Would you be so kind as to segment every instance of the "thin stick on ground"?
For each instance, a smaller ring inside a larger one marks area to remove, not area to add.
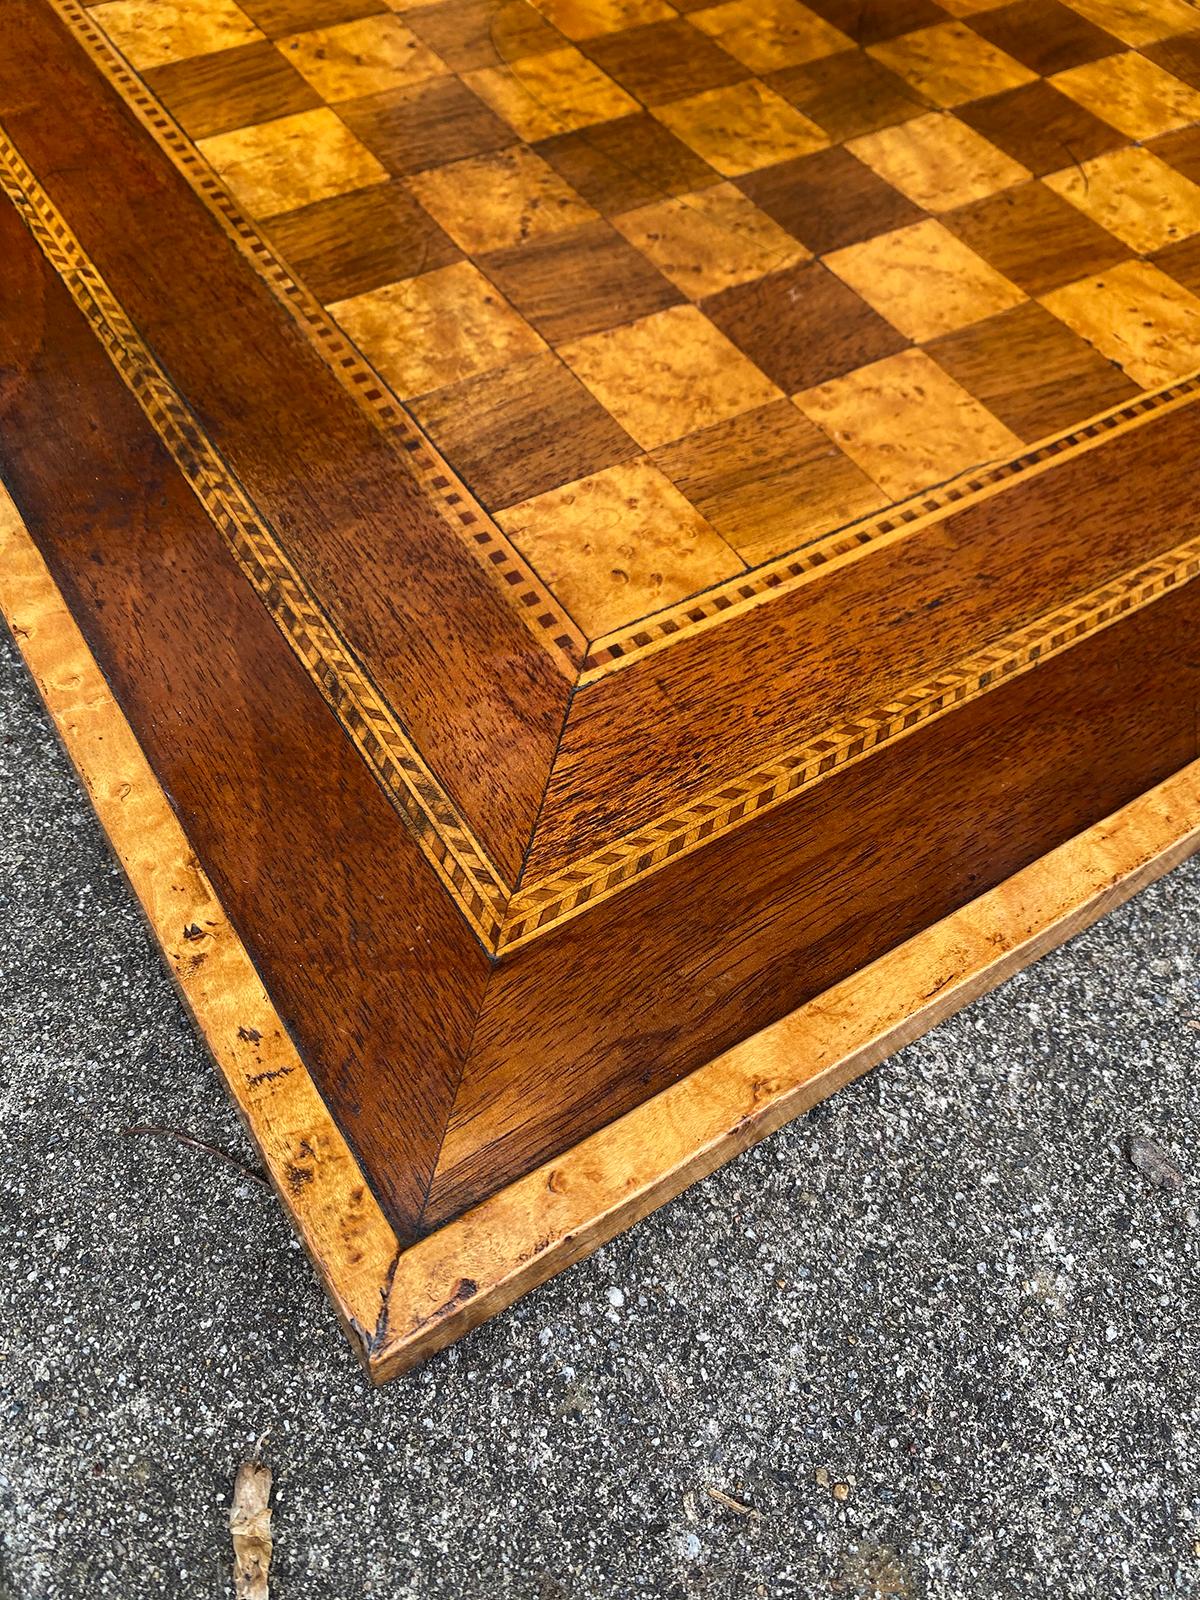
[[[709,1485],[706,1492],[715,1501],[736,1514],[752,1520],[759,1520],[762,1514],[755,1508],[734,1498],[718,1488]]]
[[[140,1124],[127,1126],[120,1130],[124,1136],[153,1136],[172,1139],[188,1148],[214,1157],[264,1189],[271,1187],[263,1174],[247,1166],[220,1148],[199,1139],[183,1130],[161,1125]]]

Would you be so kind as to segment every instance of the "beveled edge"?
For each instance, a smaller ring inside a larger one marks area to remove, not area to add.
[[[1200,759],[805,1005],[771,1025],[405,1250],[398,1259],[384,1314],[367,1348],[368,1369],[377,1384],[402,1373],[463,1335],[847,1083],[1105,914],[1200,848]]]
[[[1095,920],[1200,848],[1200,759],[976,899],[438,1230],[403,1250],[327,1108],[10,497],[0,484],[0,609],[161,950],[181,997],[219,1069],[356,1352],[376,1384],[397,1377],[492,1316]]]
[[[161,786],[7,491],[0,483],[0,610],[149,925],[184,1004],[224,1078],[269,1174],[357,1352],[364,1360],[381,1322],[399,1243],[305,1066],[237,933],[231,926]]]
[[[0,127],[0,181],[45,256],[69,292],[238,564],[418,844],[420,850],[491,959],[502,959],[633,886],[646,876],[717,839],[879,747],[1029,669],[1200,573],[1200,540],[1195,538],[1041,614],[920,681],[907,683],[894,697],[759,763],[542,877],[508,883],[383,696],[377,691],[258,511],[226,468],[219,452],[15,145]],[[1157,415],[1200,401],[1200,374],[1125,404],[1035,450],[1019,474],[1004,462],[978,482],[974,472],[936,492],[871,548],[878,550],[938,517],[1049,469],[1062,455],[1089,450]],[[91,36],[96,30],[77,0],[48,0],[52,11],[80,16]],[[826,572],[866,553],[865,546],[813,569]]]

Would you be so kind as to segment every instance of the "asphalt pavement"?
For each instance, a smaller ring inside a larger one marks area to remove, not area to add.
[[[378,1392],[367,1386],[273,1197],[230,1162],[130,1126],[179,1128],[252,1168],[256,1162],[6,636],[0,641],[0,1600],[229,1596],[228,1502],[236,1464],[257,1447],[275,1475],[274,1600],[593,1600],[901,1595],[935,1600],[1136,1599],[1200,1594],[1200,1222],[1197,1187],[1200,1109],[1200,861],[1189,865],[413,1374]]]

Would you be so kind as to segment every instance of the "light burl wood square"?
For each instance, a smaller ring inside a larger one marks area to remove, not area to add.
[[[641,106],[598,67],[573,47],[521,59],[504,68],[488,68],[464,74],[463,81],[524,139],[533,142],[637,112]]]
[[[365,18],[278,39],[275,46],[328,103],[380,93],[446,73],[450,69],[396,16],[389,13]]]
[[[329,310],[401,399],[422,395],[544,350],[545,344],[472,263],[462,262],[336,303]]]
[[[1062,92],[1133,140],[1145,140],[1200,119],[1200,93],[1145,57],[1131,51],[1102,58],[1053,76],[1052,83]]]
[[[545,161],[528,149],[518,146],[492,154],[468,159],[414,175],[408,181],[408,188],[451,238],[470,254],[508,247],[595,219],[597,215]]]
[[[678,14],[666,0],[533,0],[536,7],[548,21],[568,39],[583,40],[655,22],[675,20]]]
[[[1148,254],[1200,231],[1200,187],[1143,147],[1128,147],[1047,176],[1043,181],[1085,214],[1140,253]]]
[[[183,0],[111,0],[92,9],[92,18],[104,29],[134,67],[147,69],[194,56],[215,52],[258,41],[265,37],[251,19],[231,0],[206,0],[202,5]]]
[[[586,632],[593,637],[744,570],[744,563],[661,471],[646,460],[619,464],[497,514],[500,524]]]
[[[1200,24],[1196,6],[1188,0],[1064,0],[1073,11],[1130,46],[1142,46],[1172,35],[1195,30]]]
[[[836,251],[825,257],[825,264],[904,335],[915,341],[924,341],[984,319],[1025,300],[1024,293],[933,219]]]
[[[613,218],[614,226],[686,294],[696,300],[808,259],[811,253],[731,183],[723,183],[679,197],[649,205]]]
[[[851,39],[796,0],[726,0],[728,2],[689,13],[691,23],[710,35],[724,50],[758,74],[803,64],[852,47]]]
[[[1183,377],[1200,368],[1200,302],[1173,279],[1149,262],[1129,261],[1093,278],[1081,280],[1041,296],[1042,304],[1145,388],[1152,388]]]
[[[653,114],[722,175],[732,177],[823,148],[829,142],[822,130],[780,96],[756,80],[748,80],[731,86],[714,89],[652,108]]]
[[[559,352],[597,399],[644,450],[650,450],[739,413],[781,398],[781,391],[694,306],[679,306],[561,347]]]
[[[1019,447],[1020,440],[983,406],[949,377],[923,350],[908,350],[796,396],[795,402],[809,419],[819,425],[890,497],[901,499],[996,457],[1002,459]]]
[[[881,177],[926,210],[937,214],[976,201],[1030,178],[1029,171],[954,116],[934,112],[847,142],[847,148]]]
[[[198,147],[240,201],[257,217],[267,217],[296,209],[339,194],[387,180],[388,172],[329,107],[322,107],[198,141]]]
[[[927,27],[872,46],[869,53],[908,82],[917,92],[941,107],[951,107],[1031,82],[1036,74],[958,21]]]

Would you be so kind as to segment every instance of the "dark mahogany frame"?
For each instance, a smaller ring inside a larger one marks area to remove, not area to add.
[[[1097,823],[1200,756],[1199,589],[1185,564],[1155,587],[1086,611],[1091,621],[1010,669],[761,812],[753,806],[511,952],[498,955],[478,938],[238,567],[204,507],[20,213],[0,204],[0,475],[400,1246],[429,1235]],[[917,522],[907,533],[761,605],[585,681],[540,647],[502,590],[433,514],[403,457],[372,425],[43,0],[13,0],[0,27],[0,122],[233,476],[306,570],[470,828],[510,883],[559,871],[766,767],[1032,623],[1112,586],[1200,535],[1200,508],[1186,464],[1200,458],[1200,406],[1167,406],[990,495]]]

